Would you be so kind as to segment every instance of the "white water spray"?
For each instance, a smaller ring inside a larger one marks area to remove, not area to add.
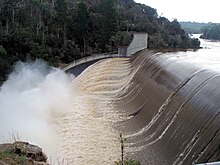
[[[15,66],[14,71],[9,75],[8,79],[2,86],[0,92],[0,142],[10,142],[15,139],[12,139],[11,137],[18,134],[19,139],[16,139],[17,140],[27,141],[31,143],[36,144],[42,147],[47,154],[47,155],[52,156],[56,155],[56,150],[55,145],[57,141],[55,133],[51,128],[50,125],[54,117],[62,115],[71,110],[71,100],[74,96],[73,95],[73,91],[71,86],[72,78],[59,69],[52,68],[46,65],[43,61],[38,60],[31,63],[26,63],[18,62]]]
[[[111,101],[122,91],[129,80],[127,77],[131,71],[129,62],[125,59],[109,59],[96,64],[89,68],[85,72],[75,79],[58,69],[48,67],[44,62],[38,61],[31,63],[19,63],[15,66],[15,70],[10,74],[8,79],[2,86],[0,92],[0,138],[0,142],[10,142],[10,136],[18,133],[19,137],[18,140],[27,141],[42,147],[44,151],[47,155],[51,164],[57,164],[59,159],[60,164],[83,165],[88,164],[92,165],[103,164],[110,164],[119,159],[120,155],[119,133],[111,126],[115,121],[120,120]]]

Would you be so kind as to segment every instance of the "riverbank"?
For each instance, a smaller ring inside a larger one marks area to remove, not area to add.
[[[47,158],[40,147],[24,142],[16,141],[18,142],[10,143],[0,144],[0,165],[6,165],[10,164],[11,165],[15,164],[30,165],[50,165],[45,162],[47,162]]]

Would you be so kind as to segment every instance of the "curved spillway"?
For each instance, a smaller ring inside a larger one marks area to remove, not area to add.
[[[180,52],[178,55],[174,53],[155,53],[148,51],[144,51],[137,53],[133,58],[120,58],[106,59],[98,62],[92,65],[76,78],[74,83],[77,87],[80,93],[88,97],[83,99],[87,102],[93,100],[93,115],[98,116],[107,123],[101,128],[98,121],[94,122],[95,127],[100,129],[98,136],[103,136],[107,141],[111,147],[110,151],[100,149],[101,153],[111,154],[111,160],[117,159],[120,154],[120,150],[115,149],[119,146],[117,137],[120,131],[126,136],[125,152],[128,156],[139,160],[144,164],[157,165],[161,164],[165,165],[186,164],[215,161],[220,159],[220,91],[218,87],[220,80],[220,72],[216,69],[211,69],[206,65],[195,65],[185,60],[187,52]],[[215,61],[215,65],[220,64]]]
[[[115,112],[115,108],[113,102],[116,97],[123,89],[129,81],[132,67],[129,58],[113,58],[99,61],[89,67],[82,73],[78,77],[73,80],[74,94],[75,96],[72,100],[72,111],[62,116],[58,116],[54,121],[54,127],[59,139],[57,143],[59,154],[65,161],[63,164],[73,164],[82,165],[89,164],[91,165],[112,164],[120,158],[120,147],[118,131],[113,128],[113,123],[117,121],[121,121],[120,116]]]
[[[132,61],[133,68],[138,69],[127,87],[127,92],[122,94],[115,100],[115,104],[130,117],[129,119],[119,122],[117,126],[121,131],[125,132],[127,139],[127,152],[138,159],[142,160],[144,164],[168,164],[190,164],[200,162],[206,162],[220,159],[219,153],[220,123],[219,117],[220,105],[218,101],[220,98],[220,92],[218,86],[220,79],[218,71],[208,69],[204,66],[199,67],[183,61],[177,57],[172,57],[173,53],[162,54],[157,52],[156,54],[143,52],[138,54],[136,58]]]

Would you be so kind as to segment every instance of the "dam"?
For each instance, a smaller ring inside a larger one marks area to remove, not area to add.
[[[163,52],[144,49],[137,51],[131,56],[121,56],[113,54],[89,57],[73,62],[63,70],[49,67],[45,62],[37,61],[30,63],[18,63],[6,82],[0,88],[0,143],[13,142],[14,140],[27,141],[42,148],[48,159],[48,163],[54,165],[113,165],[121,159],[121,152],[120,133],[126,140],[124,144],[124,156],[140,161],[142,165],[180,165],[197,164],[220,161],[220,102],[220,92],[219,88],[220,76],[220,43],[201,39],[201,45],[204,49],[181,51],[169,51]],[[145,41],[141,48],[147,47]],[[133,48],[138,47],[133,44]]]
[[[219,43],[214,43],[207,41],[203,41],[206,47],[210,47],[210,49],[202,49],[197,51],[159,52],[144,50],[137,53],[129,58],[113,58],[103,59],[99,61],[90,62],[84,71],[77,77],[75,81],[81,92],[86,93],[96,99],[95,103],[102,102],[97,109],[93,109],[93,113],[98,116],[107,121],[110,126],[105,127],[111,130],[109,136],[104,127],[99,131],[104,136],[103,141],[108,140],[107,136],[112,138],[111,145],[120,156],[120,150],[117,150],[117,136],[121,132],[126,137],[125,150],[126,156],[139,160],[145,165],[157,165],[161,164],[166,165],[193,164],[198,163],[218,161],[220,158],[220,102],[219,104],[220,94],[219,86],[220,78],[220,58],[217,56],[220,49]],[[78,66],[69,70],[69,72],[77,71]],[[110,154],[114,160],[118,157]]]

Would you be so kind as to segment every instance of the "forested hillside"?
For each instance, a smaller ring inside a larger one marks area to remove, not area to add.
[[[198,40],[191,40],[181,27],[177,20],[171,22],[164,17],[159,17],[155,9],[145,5],[135,3],[133,0],[0,0],[0,81],[4,80],[6,76],[10,71],[11,67],[15,61],[20,60],[24,61],[28,59],[42,58],[51,64],[56,65],[60,63],[68,63],[76,59],[96,53],[110,52],[115,51],[119,47],[128,45],[132,38],[132,31],[149,33],[149,48],[192,48],[200,46]]]

